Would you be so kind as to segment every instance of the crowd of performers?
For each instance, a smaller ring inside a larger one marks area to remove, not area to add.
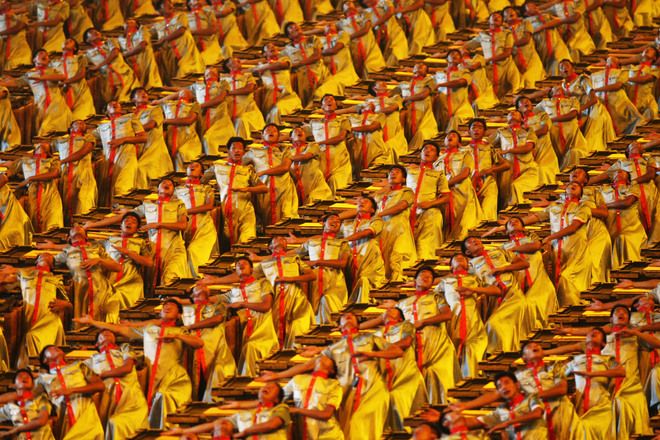
[[[38,0],[0,3],[0,149],[5,153],[0,176],[0,252],[22,245],[40,249],[35,266],[0,266],[0,290],[23,296],[22,334],[19,353],[11,354],[0,337],[0,369],[13,374],[13,391],[0,395],[0,420],[13,427],[0,436],[25,440],[128,440],[146,428],[184,439],[380,439],[385,432],[408,430],[415,439],[479,439],[502,433],[508,439],[628,439],[635,434],[653,435],[650,422],[660,403],[660,315],[658,282],[619,280],[619,289],[640,289],[640,296],[589,305],[592,310],[612,310],[608,326],[555,328],[557,334],[575,336],[575,343],[549,349],[526,339],[531,331],[551,326],[551,315],[561,307],[584,304],[581,293],[660,242],[660,135],[649,129],[658,115],[660,34],[651,36],[660,2],[652,0],[553,0],[546,3],[473,0],[287,0],[203,1]],[[273,236],[268,251],[236,257],[231,274],[216,277],[200,270],[212,257],[263,236],[268,226],[299,216],[298,207],[322,201],[342,202],[323,217],[320,236]],[[233,376],[249,376],[262,383],[257,400],[223,401],[217,405],[233,415],[195,426],[176,426],[167,419],[192,401],[214,402],[213,390]],[[459,380],[484,376],[478,362],[497,352],[521,352],[517,369],[497,374],[492,390],[471,401],[457,401],[447,395]],[[187,298],[164,299],[158,319],[125,322],[119,316],[161,287],[189,278],[198,280]],[[94,353],[83,361],[66,359],[66,329],[98,328]],[[29,90],[35,109],[33,148],[27,149],[12,106],[14,94]],[[560,172],[570,176],[557,200],[536,200],[523,216],[506,214],[539,187],[557,183]],[[322,348],[301,346],[295,339],[321,323],[338,327],[337,342]],[[367,169],[382,165],[389,171],[353,201],[339,195]],[[261,371],[259,362],[284,349],[296,349],[303,361],[284,371]],[[581,167],[581,159],[632,136],[624,154],[607,156],[597,171]],[[437,248],[451,242],[461,243],[445,276],[435,274]],[[399,281],[408,297],[375,302],[369,292]],[[370,303],[383,313],[366,320],[342,309],[352,303]],[[115,199],[136,195],[135,190],[156,190],[135,208],[116,206]],[[225,331],[230,320],[239,321],[239,357],[230,350]],[[70,231],[65,244],[34,237],[65,227]],[[412,431],[403,420],[416,413],[426,420]],[[75,221],[111,205],[113,214]],[[478,236],[470,231],[485,222],[497,225]],[[508,241],[494,245],[483,237],[506,234]]]

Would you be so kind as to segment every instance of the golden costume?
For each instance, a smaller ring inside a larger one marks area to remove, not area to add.
[[[176,12],[170,17],[165,17],[163,21],[154,23],[153,29],[160,40],[182,28],[186,29],[180,37],[166,43],[161,52],[163,59],[161,66],[161,72],[164,83],[168,83],[175,77],[184,77],[190,74],[198,74],[203,73],[205,65],[204,60],[197,47],[194,38],[190,32],[187,18],[185,13],[180,12]]]
[[[113,100],[117,100],[121,102],[130,101],[130,94],[132,90],[140,85],[134,72],[124,59],[121,53],[121,48],[119,42],[114,39],[108,39],[99,42],[87,50],[86,55],[90,63],[95,66],[105,63],[113,51],[118,51],[117,56],[109,63],[100,68],[99,71],[104,78],[104,86],[103,97],[106,102]]]
[[[314,143],[293,142],[288,151],[288,156],[293,157],[300,155],[313,154],[312,158],[305,161],[293,161],[290,173],[295,185],[300,206],[322,200],[333,200],[332,192],[328,184],[325,179],[320,167],[320,148],[318,144]]]
[[[227,104],[230,99],[226,98],[219,104],[215,106],[202,109],[203,143],[205,155],[218,155],[220,145],[226,145],[227,142],[235,133],[231,117],[228,111]],[[209,101],[216,98],[223,93],[227,92],[228,86],[226,82],[206,81],[192,84],[191,88],[195,95],[197,101],[200,106]]]
[[[147,131],[147,141],[143,144],[138,144],[139,156],[138,154],[136,185],[139,188],[147,188],[151,180],[159,179],[173,172],[174,168],[165,139],[163,129],[163,125],[164,115],[162,109],[158,106],[145,105],[137,107],[135,113],[136,117],[143,126],[151,122],[155,123],[154,127]]]
[[[44,136],[54,132],[66,132],[72,121],[72,114],[59,88],[58,83],[49,81],[43,81],[35,79],[43,75],[59,74],[53,69],[42,67],[37,67],[25,73],[23,77],[32,91],[35,107],[36,105],[36,120],[35,122],[38,127],[37,136]]]
[[[410,210],[414,202],[414,192],[406,186],[400,188],[392,188],[385,193],[376,195],[380,211],[390,208],[402,201],[407,202],[407,207],[402,212],[382,218],[385,224],[380,236],[380,245],[386,269],[386,277],[392,281],[401,280],[403,276],[403,270],[414,265],[417,260],[415,241],[410,222]]]
[[[519,148],[529,143],[536,145],[537,139],[533,131],[524,129],[520,127],[508,126],[497,130],[497,134],[493,141],[493,145],[500,148],[503,157],[510,165],[510,169],[500,175],[500,198],[505,206],[510,206],[525,202],[524,193],[536,189],[539,185],[539,178],[538,165],[534,159],[534,155],[533,150],[526,153],[512,153],[508,151]]]
[[[275,353],[278,349],[278,340],[273,323],[272,311],[259,312],[243,307],[236,310],[242,327],[242,339],[240,359],[237,364],[240,375],[255,376],[257,372],[257,363]],[[222,295],[221,300],[229,304],[239,302],[258,303],[263,302],[266,295],[274,296],[271,285],[266,278],[257,279],[251,278],[241,283],[239,287],[235,287]]]
[[[9,402],[0,407],[0,422],[10,422],[15,426],[21,426],[39,417],[42,411],[51,412],[51,405],[46,395],[41,394],[37,396],[31,396],[27,399],[19,399],[14,402]],[[18,440],[55,440],[49,423],[37,430],[19,433],[16,438]]]
[[[145,131],[135,114],[125,114],[111,119],[98,125],[96,129],[97,136],[101,141],[107,166],[100,193],[107,197],[126,195],[135,188],[138,171],[138,164],[135,144],[126,144],[119,146],[111,146],[110,141],[125,137],[132,137]]]
[[[174,164],[175,170],[180,171],[185,169],[185,163],[196,160],[202,155],[203,151],[202,144],[197,131],[197,123],[201,114],[199,106],[196,102],[188,103],[181,99],[171,101],[167,101],[161,104],[165,119],[170,119],[185,118],[194,113],[198,116],[190,125],[168,125],[165,134],[168,147]]]
[[[350,131],[350,122],[346,118],[338,116],[334,115],[327,115],[322,119],[313,119],[309,121],[314,140],[319,144],[320,156],[320,166],[326,180],[334,196],[337,189],[341,189],[346,187],[350,184],[352,177],[352,166],[349,153],[345,141],[333,145],[323,144],[323,141],[340,135],[343,130]]]
[[[131,237],[125,236],[110,236],[104,243],[105,251],[107,255],[122,266],[121,270],[117,273],[111,276],[111,281],[119,298],[121,309],[126,309],[132,307],[140,300],[144,297],[144,280],[142,275],[143,269],[135,263],[132,259],[125,256],[113,247],[115,246],[128,249],[140,255],[145,256],[151,254],[151,250],[148,240],[135,236]]]
[[[91,152],[77,161],[61,164],[61,190],[64,216],[67,222],[73,222],[73,214],[86,214],[96,208],[98,196],[97,184],[92,163],[92,154]],[[54,148],[58,151],[60,161],[64,160],[84,148],[86,143],[93,143],[97,142],[92,134],[81,135],[76,133],[53,139]]]
[[[28,184],[26,207],[26,211],[30,218],[33,226],[36,232],[44,232],[63,227],[63,219],[62,200],[59,193],[56,179],[46,180],[35,181]],[[59,170],[60,166],[59,160],[54,158],[42,157],[36,154],[34,156],[28,157],[24,157],[20,160],[22,173],[26,180],[37,175],[48,173]]]
[[[133,50],[144,44],[144,46],[140,52],[135,55],[126,58],[126,62],[130,65],[139,83],[148,90],[157,87],[162,87],[163,85],[152,45],[150,32],[147,27],[142,26],[136,31],[123,36],[119,36],[117,39],[123,52],[128,52]],[[145,2],[145,4],[151,4],[151,2]]]

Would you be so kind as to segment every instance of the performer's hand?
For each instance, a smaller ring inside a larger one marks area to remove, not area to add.
[[[421,418],[426,422],[435,423],[439,422],[441,417],[441,413],[433,408],[429,408],[429,409],[425,411],[421,414]]]
[[[183,429],[179,427],[178,427],[167,431],[162,434],[164,436],[171,436],[182,435],[183,433]]]
[[[65,300],[59,299],[55,299],[48,304],[49,310],[54,313],[59,313],[63,312],[72,306],[70,302]]]
[[[510,424],[508,421],[507,421],[497,424],[490,429],[488,430],[487,434],[491,434],[498,431],[506,429]]]
[[[230,401],[223,404],[218,407],[220,409],[240,409],[240,405],[239,402],[235,401]]]
[[[397,302],[393,300],[389,299],[385,299],[387,300],[383,300],[378,306],[378,308],[385,309],[391,309],[397,307]]]
[[[474,295],[474,291],[468,287],[460,286],[461,287],[457,287],[456,290],[460,295],[460,296],[465,297],[473,296]]]
[[[462,402],[458,402],[448,405],[448,409],[453,412],[457,412],[460,413],[466,409],[466,405]]]
[[[633,281],[629,279],[621,279],[619,283],[615,285],[615,288],[620,289],[630,289],[634,288],[634,281]]]
[[[279,376],[274,372],[265,370],[261,374],[257,379],[258,382],[271,382],[279,380]]]
[[[599,300],[594,300],[591,304],[586,307],[586,310],[591,311],[601,311],[606,310],[606,308],[603,302]]]
[[[574,371],[573,373],[578,376],[587,377],[594,377],[594,373],[590,371]]]
[[[74,318],[73,321],[77,323],[82,324],[92,325],[94,321],[92,317],[89,315],[84,315],[77,318]]]
[[[85,261],[82,262],[80,266],[83,269],[90,269],[97,265],[101,263],[101,259],[96,258],[94,259],[89,259]]]
[[[71,395],[72,393],[70,388],[65,388],[67,389],[58,389],[51,392],[51,398],[56,399],[62,396],[67,397]]]
[[[151,229],[159,229],[161,228],[161,224],[157,223],[148,223],[146,224],[140,228],[140,231],[145,232]]]

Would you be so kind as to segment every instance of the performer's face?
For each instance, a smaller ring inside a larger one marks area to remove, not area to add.
[[[142,89],[138,89],[133,95],[133,103],[137,105],[140,104],[144,104],[148,103],[149,99],[148,93],[144,90]]]
[[[293,23],[288,25],[286,30],[290,39],[293,40],[297,40],[301,35],[301,31],[300,27],[297,23]]]
[[[480,239],[479,239],[475,237],[471,237],[467,239],[466,244],[466,249],[469,256],[476,256],[480,254],[483,250],[483,245]]]
[[[179,310],[176,304],[170,302],[166,302],[168,303],[163,304],[160,315],[163,320],[171,321],[175,321],[179,316]]]
[[[132,216],[126,216],[122,221],[121,226],[121,230],[123,233],[131,235],[136,233],[138,229],[138,222],[136,218]]]
[[[322,108],[323,111],[327,113],[332,113],[336,110],[337,106],[335,98],[332,96],[327,96],[325,97],[324,97],[321,104]]]
[[[34,385],[34,381],[32,375],[26,372],[21,372],[16,375],[14,380],[14,384],[16,389],[21,391],[26,390],[31,390]]]
[[[265,385],[259,390],[259,400],[263,403],[278,403],[279,399],[279,387],[274,382],[270,382]]]
[[[417,274],[415,282],[417,290],[425,290],[430,289],[433,284],[434,279],[433,274],[427,270],[423,270]]]
[[[577,198],[581,197],[582,195],[582,189],[580,185],[578,183],[574,182],[570,182],[566,187],[565,192],[568,197]]]
[[[369,199],[365,197],[360,197],[358,200],[358,204],[357,204],[359,212],[370,213],[374,214],[375,210],[375,209],[370,199]]]
[[[519,384],[508,377],[502,377],[497,381],[496,386],[497,390],[501,397],[505,399],[505,400],[509,400],[513,398],[519,391]]]
[[[522,222],[519,218],[510,218],[506,225],[507,232],[510,233],[518,232],[522,232],[525,230],[524,226]]]
[[[324,228],[324,232],[337,233],[339,230],[341,226],[341,222],[340,218],[336,215],[330,215],[325,221]]]
[[[275,252],[286,251],[287,247],[287,243],[285,239],[282,237],[276,237],[271,240],[270,247],[271,252]]]
[[[567,61],[564,61],[559,64],[559,72],[562,77],[567,77],[573,74],[574,70],[574,69],[571,63]]]
[[[187,167],[187,176],[190,177],[202,177],[203,173],[202,165],[197,162],[191,162]]]
[[[161,181],[158,187],[158,193],[159,197],[170,197],[173,195],[174,191],[174,186],[172,182],[168,180],[164,180],[162,181]]]
[[[245,147],[243,143],[241,142],[233,142],[229,149],[229,154],[233,162],[238,163],[240,164],[245,153]]]
[[[210,294],[208,287],[204,286],[195,286],[193,289],[191,294],[193,302],[197,304],[198,303],[202,303],[208,301],[209,297],[209,292]]]
[[[262,137],[264,141],[271,142],[277,142],[279,139],[279,130],[274,126],[270,125],[265,128],[264,129],[262,133]]]
[[[476,139],[480,139],[484,136],[485,132],[485,128],[482,122],[475,122],[470,125],[469,129],[470,133],[471,136]]]
[[[219,74],[217,68],[213,67],[207,67],[204,73],[204,78],[206,82],[211,82],[218,81],[219,77]]]
[[[591,329],[587,334],[586,339],[587,344],[592,345],[596,347],[603,347],[605,343],[605,341],[601,332],[595,329]]]
[[[529,112],[533,111],[533,108],[531,100],[524,98],[525,99],[521,99],[518,103],[518,109],[521,113],[525,114]]]
[[[526,344],[523,353],[523,359],[527,362],[535,362],[540,360],[544,357],[543,348],[539,344],[534,342],[529,342],[531,343]]]
[[[242,276],[250,276],[252,273],[252,268],[249,263],[245,260],[241,259],[236,262],[235,267],[237,275]]]
[[[45,268],[46,269],[51,270],[54,264],[54,258],[52,254],[46,253],[42,253],[37,257],[36,264],[37,267]]]
[[[75,226],[70,229],[69,236],[69,240],[72,242],[81,241],[85,241],[87,240],[87,236],[85,231],[82,227],[76,226]]]
[[[586,172],[582,169],[575,169],[570,173],[569,177],[569,181],[571,182],[575,182],[579,184],[584,185],[588,182],[588,176]]]
[[[426,144],[423,148],[421,154],[421,160],[425,162],[431,162],[431,163],[435,162],[438,158],[438,148],[434,145],[430,144]]]
[[[97,338],[97,348],[102,349],[106,346],[116,344],[116,338],[115,334],[108,330],[102,330],[99,334]]]
[[[388,183],[393,184],[402,184],[405,180],[403,173],[399,168],[393,168],[389,171],[388,178]]]
[[[65,356],[64,353],[59,347],[54,346],[48,348],[45,353],[45,359],[48,364],[54,363],[64,359]]]
[[[622,307],[618,307],[613,312],[611,317],[611,321],[613,325],[628,325],[630,316],[628,311]]]
[[[460,270],[467,270],[469,266],[469,264],[467,258],[461,254],[457,254],[453,256],[451,263],[451,267],[453,271]]]
[[[342,331],[345,331],[353,329],[358,329],[359,327],[358,321],[356,316],[352,313],[346,313],[340,317],[340,326]]]

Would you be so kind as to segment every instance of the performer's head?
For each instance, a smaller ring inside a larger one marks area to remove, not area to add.
[[[76,54],[79,52],[79,47],[78,43],[75,39],[69,38],[68,37],[63,44],[63,52],[69,53]]]
[[[447,60],[449,65],[454,66],[458,65],[463,61],[463,57],[459,49],[450,49],[447,53]]]
[[[96,29],[92,27],[91,27],[84,31],[84,40],[87,44],[91,45],[95,45],[97,43],[101,42],[103,39],[103,35]]]
[[[287,22],[284,26],[284,32],[287,37],[293,41],[298,41],[302,36],[303,38],[303,33],[301,28],[299,24],[294,22]]]
[[[341,220],[338,215],[334,213],[331,213],[324,216],[322,220],[324,226],[323,231],[325,233],[337,234],[341,227]]]
[[[335,98],[334,95],[330,94],[325,94],[321,99],[321,107],[323,111],[327,114],[331,114],[335,112],[337,108],[337,103]]]
[[[541,345],[534,341],[530,341],[522,345],[521,356],[524,361],[529,364],[530,363],[535,364],[542,360],[544,356],[544,352]]]
[[[263,46],[263,53],[267,60],[273,60],[278,58],[280,53],[279,49],[274,43],[270,42]]]
[[[273,253],[280,252],[286,252],[287,248],[287,242],[285,237],[281,236],[276,236],[271,239],[271,244],[270,242],[269,248]]]
[[[125,213],[122,217],[120,226],[121,230],[122,236],[131,236],[137,233],[141,225],[142,220],[138,214],[134,212],[130,211]]]
[[[585,340],[585,344],[586,350],[595,350],[599,351],[606,346],[606,332],[600,327],[593,327],[587,334]]]
[[[403,312],[400,308],[396,307],[388,309],[383,313],[383,319],[386,325],[394,325],[403,322],[405,319]]]
[[[187,177],[200,178],[202,177],[204,173],[204,169],[200,161],[192,161],[187,165],[186,169],[186,173]]]
[[[33,58],[33,62],[36,67],[46,67],[48,66],[50,62],[50,58],[48,52],[42,49],[40,49],[36,51],[35,50]]]
[[[322,355],[317,357],[314,366],[314,372],[321,372],[325,373],[329,377],[336,377],[336,365],[333,359],[326,356]]]
[[[59,364],[64,362],[65,354],[58,346],[54,345],[46,345],[42,350],[39,356],[41,367],[46,370],[49,370],[53,364]]]
[[[96,346],[98,350],[103,350],[112,346],[116,346],[116,335],[112,331],[105,329],[98,331],[96,338]]]
[[[612,308],[610,315],[610,323],[614,326],[628,326],[630,319],[630,310],[626,306],[622,305],[617,305]]]
[[[368,196],[360,196],[357,201],[357,209],[358,213],[364,213],[372,215],[378,210],[378,205],[376,201],[372,197]]]
[[[191,292],[191,299],[194,304],[203,304],[208,302],[210,297],[210,290],[208,286],[204,285],[195,285]]]
[[[514,373],[510,371],[504,371],[496,374],[494,381],[496,386],[496,389],[501,398],[505,399],[506,401],[510,401],[520,393],[520,385]]]
[[[440,438],[436,427],[428,423],[422,423],[415,428],[413,432],[412,440],[435,440]]]
[[[340,323],[340,329],[343,333],[349,331],[355,330],[359,330],[359,325],[357,317],[354,313],[350,312],[346,312],[341,315],[339,325]]]
[[[235,261],[235,270],[237,275],[241,278],[246,278],[252,275],[253,268],[253,264],[251,260],[247,257],[240,256]]]
[[[577,183],[582,186],[584,186],[588,183],[589,179],[588,171],[582,167],[576,167],[569,173],[569,182],[573,182]]]
[[[428,66],[424,63],[416,63],[413,67],[413,76],[417,78],[421,78],[425,77],[428,73]]]
[[[415,284],[416,290],[421,291],[429,290],[433,285],[435,277],[435,272],[431,266],[422,266],[416,271],[415,278]]]
[[[407,178],[407,170],[401,165],[391,165],[388,175],[388,183],[391,185],[400,185],[404,184]]]
[[[628,145],[626,149],[626,157],[629,158],[636,158],[641,157],[644,151],[643,147],[639,142],[635,141],[634,141],[629,144]]]
[[[480,238],[473,236],[469,236],[462,241],[461,246],[461,250],[464,255],[471,258],[481,255],[484,250],[483,244]]]
[[[21,368],[14,373],[12,381],[17,392],[20,396],[25,391],[31,391],[34,386],[34,378],[30,370],[26,368]]]
[[[174,193],[175,185],[174,181],[170,178],[166,177],[160,180],[157,191],[158,191],[158,195],[160,199],[168,199],[172,197]]]
[[[521,112],[518,110],[511,110],[507,115],[507,121],[510,127],[516,127],[521,125],[523,120],[523,116]]]
[[[620,169],[615,171],[614,175],[612,177],[612,181],[613,185],[617,186],[620,185],[628,185],[630,182],[630,174],[626,171],[622,169]]]
[[[462,140],[461,136],[457,131],[453,130],[450,130],[446,135],[444,141],[445,147],[449,149],[454,149],[460,147]]]
[[[177,301],[171,298],[165,299],[162,303],[162,307],[160,313],[161,319],[165,322],[176,322],[183,313],[183,308],[181,304]]]
[[[451,257],[450,266],[453,272],[467,271],[469,267],[469,262],[465,255],[461,254],[456,254]]]
[[[566,185],[565,190],[565,194],[567,198],[578,199],[582,198],[583,192],[583,187],[577,182],[570,182]]]
[[[506,225],[506,232],[509,234],[517,233],[526,231],[525,230],[525,226],[521,218],[519,217],[512,217],[507,220]]]
[[[651,294],[647,294],[638,297],[633,301],[632,308],[638,312],[643,313],[648,313],[653,312],[655,306],[655,302],[654,298]]]
[[[245,155],[246,149],[246,141],[240,137],[234,136],[229,139],[227,143],[227,147],[230,159],[233,163],[241,164],[243,156]]]
[[[219,72],[217,67],[215,66],[207,66],[204,72],[204,78],[205,82],[209,83],[210,82],[215,82],[219,80]]]
[[[437,161],[440,153],[440,148],[438,144],[434,142],[426,142],[424,144],[420,154],[421,154],[421,161],[427,163],[433,163]]]
[[[559,72],[562,77],[565,78],[573,76],[575,73],[574,65],[571,61],[567,59],[564,59],[560,61],[559,66]]]
[[[281,386],[276,382],[268,382],[259,390],[258,394],[258,398],[259,402],[265,405],[276,405],[282,402],[284,398],[284,392]]]
[[[109,102],[108,102],[106,106],[106,113],[110,118],[117,117],[123,114],[123,110],[120,103],[118,101],[114,100]]]
[[[305,130],[301,127],[296,127],[290,132],[290,136],[291,140],[294,144],[302,144],[306,143],[307,137]]]
[[[518,111],[524,115],[533,112],[534,106],[532,102],[528,97],[524,96],[520,96],[516,99],[515,104],[515,106]]]
[[[647,46],[642,53],[642,62],[652,63],[652,64],[656,62],[658,58],[659,54],[657,48],[653,46]]]
[[[515,23],[519,20],[520,16],[519,10],[515,7],[511,6],[506,6],[502,11],[504,21],[509,24],[514,23]]]
[[[69,233],[69,242],[72,243],[81,242],[83,243],[87,241],[87,232],[82,226],[76,225],[71,227]]]
[[[488,20],[489,26],[492,29],[496,29],[501,27],[503,23],[503,17],[501,12],[497,11],[491,13]]]
[[[272,123],[268,123],[270,124],[265,125],[262,131],[262,138],[264,142],[270,142],[274,143],[279,141],[280,131],[277,125]]]
[[[49,253],[45,252],[38,255],[35,265],[38,268],[49,271],[49,272],[53,270],[54,266],[54,256]]]
[[[469,125],[469,130],[470,136],[474,139],[481,139],[485,134],[487,127],[487,123],[485,119],[481,118],[474,118],[469,121],[468,127]]]
[[[132,102],[136,105],[143,105],[149,103],[149,96],[145,88],[141,87],[137,87],[132,90],[130,96]]]

